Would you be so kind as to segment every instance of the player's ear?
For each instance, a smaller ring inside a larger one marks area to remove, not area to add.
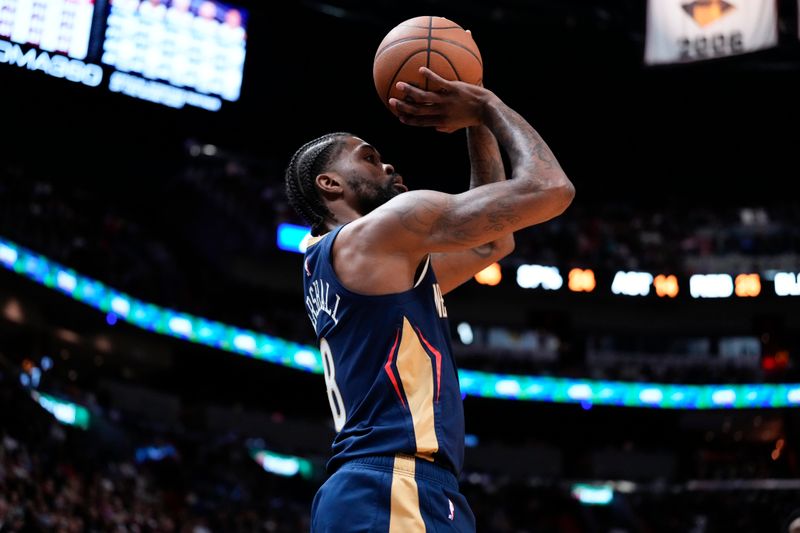
[[[315,180],[317,187],[324,193],[334,194],[343,192],[343,180],[336,172],[326,172],[317,176]]]

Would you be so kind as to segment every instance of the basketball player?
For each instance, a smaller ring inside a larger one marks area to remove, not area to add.
[[[463,466],[464,422],[457,372],[451,350],[446,308],[442,296],[513,250],[513,231],[549,220],[563,212],[574,196],[574,188],[544,141],[526,121],[486,88],[447,80],[422,67],[430,92],[399,83],[405,99],[389,101],[403,123],[450,132],[466,127],[472,168],[471,189],[456,196],[430,190],[409,191],[401,178],[372,145],[349,133],[332,133],[305,144],[293,155],[286,173],[286,191],[291,204],[313,227],[302,272],[306,307],[320,344],[328,396],[337,432],[327,467],[331,475],[317,493],[312,508],[312,532],[369,532],[475,531],[475,520],[465,498],[458,491],[457,476]],[[499,146],[508,152],[512,179],[506,182]]]

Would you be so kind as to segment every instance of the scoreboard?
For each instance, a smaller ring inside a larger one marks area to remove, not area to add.
[[[0,38],[7,39],[20,44],[28,44],[50,52],[61,52],[72,58],[85,60],[88,50],[90,31],[95,7],[93,0],[42,0],[34,1],[12,0],[0,0]]]
[[[224,101],[233,102],[239,100],[243,77],[247,37],[248,12],[240,7],[212,0],[0,0],[0,62],[91,86],[102,86],[112,91],[178,108],[190,106],[216,111],[222,107]]]

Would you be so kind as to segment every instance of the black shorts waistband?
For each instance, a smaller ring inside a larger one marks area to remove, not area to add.
[[[342,464],[339,470],[351,468],[366,467],[372,468],[382,471],[409,475],[413,472],[415,478],[434,482],[457,491],[458,487],[458,479],[451,471],[435,463],[421,458],[403,454],[398,454],[394,456],[369,456],[354,458]]]

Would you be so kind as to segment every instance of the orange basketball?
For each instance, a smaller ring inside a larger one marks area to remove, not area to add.
[[[384,104],[392,110],[388,103],[390,98],[401,99],[403,95],[396,87],[397,82],[402,81],[414,86],[427,89],[428,80],[419,73],[419,67],[425,66],[447,80],[478,84],[482,82],[483,71],[481,54],[471,35],[456,23],[445,18],[432,16],[421,16],[404,21],[395,27],[384,37],[377,50],[373,65],[373,78],[377,92]]]

